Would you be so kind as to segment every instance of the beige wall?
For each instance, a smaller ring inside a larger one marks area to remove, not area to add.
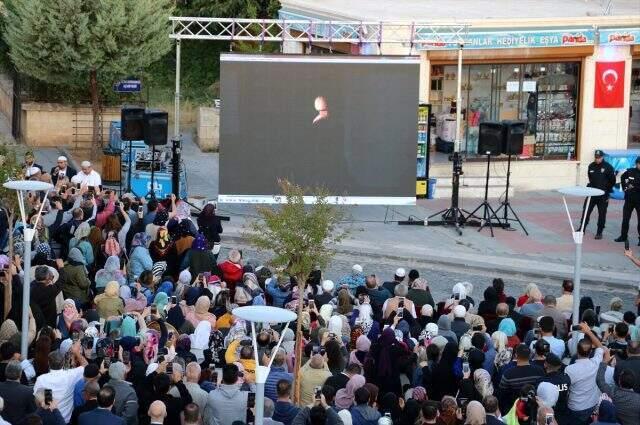
[[[586,57],[583,63],[583,72],[580,103],[581,108],[578,158],[581,162],[580,171],[580,184],[585,184],[587,180],[587,167],[593,160],[594,149],[627,149],[629,117],[629,107],[632,59],[629,45],[618,47],[595,47],[593,55]],[[603,61],[613,61],[622,60],[626,61],[625,68],[624,91],[625,95],[624,108],[594,108],[595,72],[595,65],[598,60]]]
[[[4,114],[7,118],[10,123],[12,122],[13,110],[13,81],[10,76],[6,74],[0,73],[0,113]]]
[[[91,106],[85,105],[76,107],[68,105],[30,102],[22,105],[21,135],[25,143],[31,146],[85,148],[89,148],[92,130],[90,125],[91,121]],[[110,120],[120,120],[120,110],[116,108],[105,108],[103,115],[103,136],[104,146],[108,144]]]
[[[220,109],[212,107],[200,107],[198,111],[197,126],[197,136],[196,140],[201,150],[206,151],[214,151],[218,149],[219,145],[219,135],[220,113]]]

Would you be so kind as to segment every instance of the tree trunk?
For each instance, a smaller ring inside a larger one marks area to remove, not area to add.
[[[9,211],[9,209],[4,209],[7,216],[9,236],[8,241],[8,247],[9,259],[11,263],[14,259],[14,246],[13,242],[14,238],[13,236],[14,226],[14,211]],[[4,313],[3,321],[6,319],[11,309],[12,289],[12,276],[4,289],[4,297],[3,301]]]
[[[305,277],[296,277],[298,283],[299,301],[297,311],[295,355],[294,382],[294,403],[300,404],[301,399],[300,395],[301,381],[300,371],[302,359],[302,355],[303,349],[302,316],[304,301],[303,303],[305,286]]]
[[[97,158],[98,149],[100,140],[100,130],[99,126],[100,120],[100,113],[99,94],[97,76],[97,71],[94,69],[90,71],[90,91],[93,123],[92,128],[92,139],[90,157],[91,161],[95,161]]]

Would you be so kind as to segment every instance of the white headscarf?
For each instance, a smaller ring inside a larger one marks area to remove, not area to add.
[[[202,362],[204,359],[204,355],[203,351],[209,348],[209,340],[211,332],[211,323],[207,320],[200,321],[192,335],[190,335],[191,345],[191,352],[195,355],[198,362]]]
[[[328,328],[329,332],[335,334],[340,337],[342,336],[342,328],[343,324],[341,316],[335,315],[329,319]]]
[[[328,323],[330,319],[334,309],[333,305],[328,303],[329,304],[326,304],[322,305],[319,311],[319,315],[324,319],[325,323]]]

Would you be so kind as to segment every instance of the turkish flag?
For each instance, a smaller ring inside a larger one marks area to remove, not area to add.
[[[595,83],[594,108],[622,108],[624,105],[624,85],[625,61],[619,61],[617,62],[596,62]]]

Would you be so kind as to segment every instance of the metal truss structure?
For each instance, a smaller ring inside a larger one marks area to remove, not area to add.
[[[174,123],[174,139],[180,139],[180,40],[241,41],[262,43],[267,42],[286,43],[284,42],[325,43],[376,44],[380,50],[381,44],[389,44],[407,46],[410,53],[414,47],[431,48],[439,48],[455,46],[461,50],[469,28],[468,24],[432,24],[416,22],[385,22],[335,21],[272,19],[247,19],[192,17],[171,17],[172,31],[169,37],[176,40],[176,81],[174,107],[175,118]]]

